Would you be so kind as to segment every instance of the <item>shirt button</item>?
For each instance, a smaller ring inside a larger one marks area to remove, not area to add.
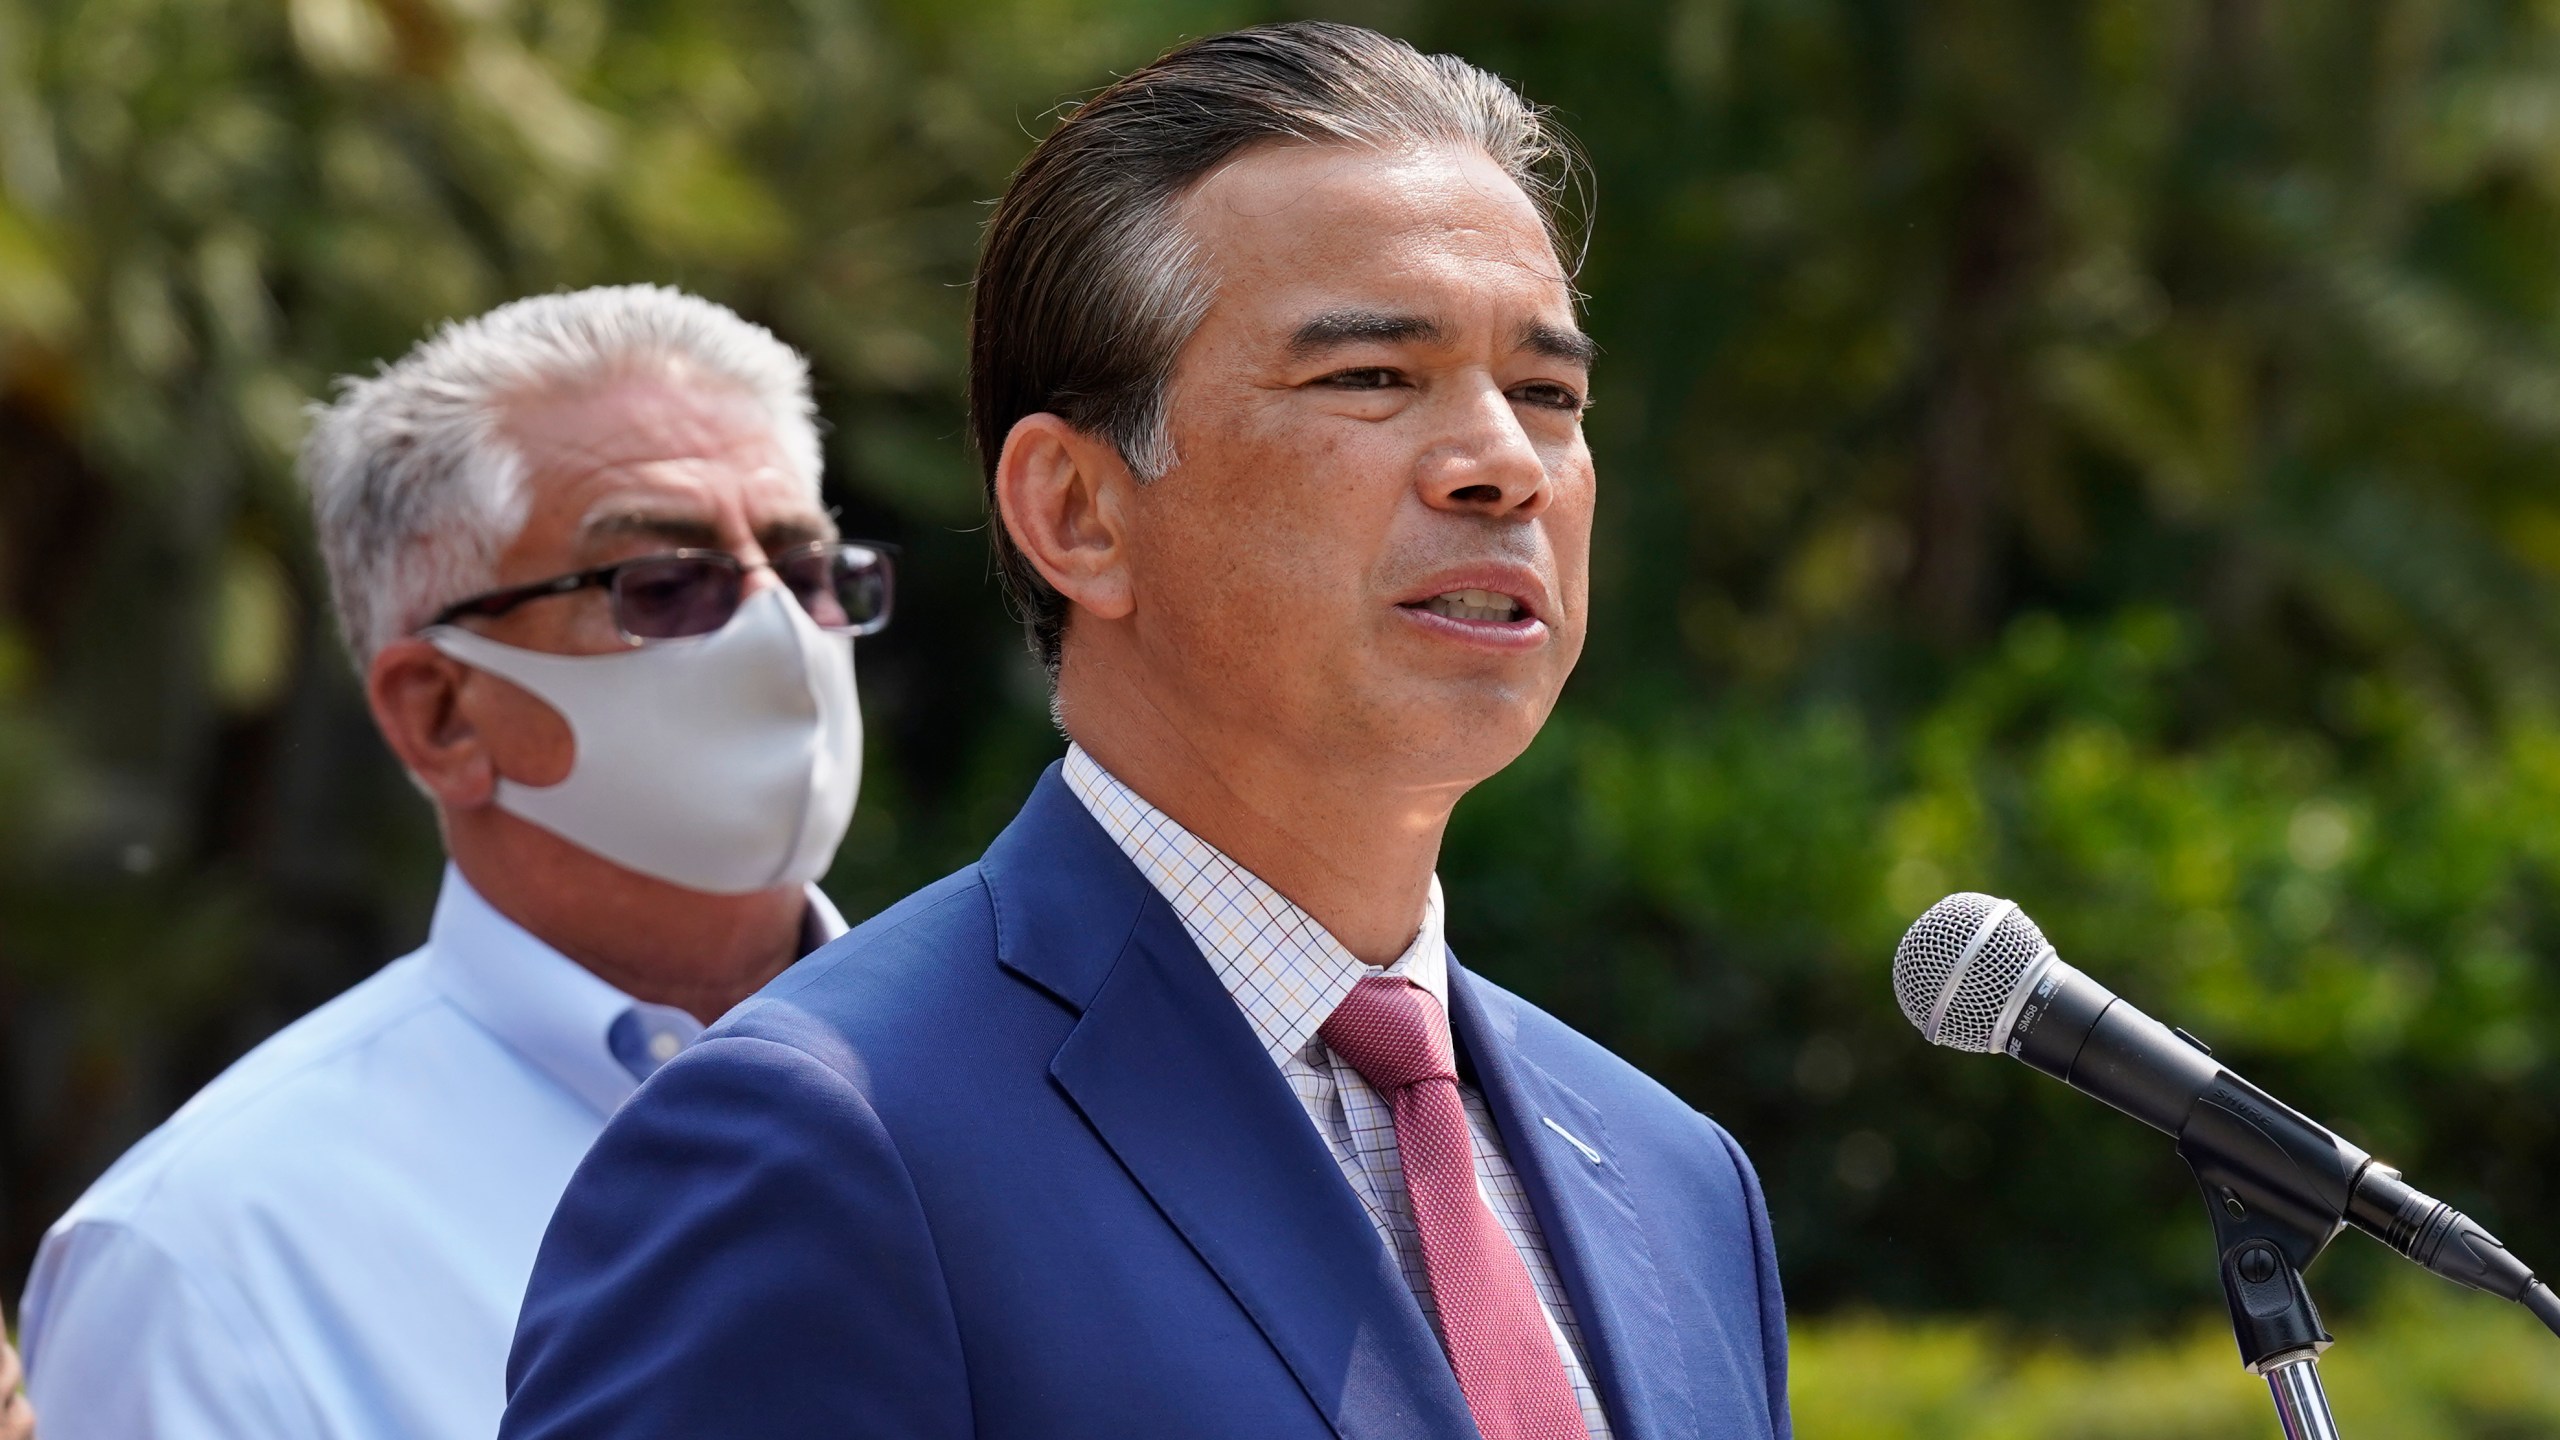
[[[683,1042],[671,1032],[659,1031],[650,1036],[647,1047],[651,1058],[660,1064],[668,1062],[683,1049]]]

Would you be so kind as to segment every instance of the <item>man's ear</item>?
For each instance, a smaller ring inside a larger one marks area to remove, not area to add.
[[[380,731],[403,768],[446,810],[469,810],[493,802],[497,770],[486,743],[461,700],[472,672],[425,640],[412,637],[393,641],[375,655],[365,674],[368,704]]]
[[[1051,586],[1073,604],[1103,619],[1123,619],[1135,606],[1134,585],[1129,569],[1126,505],[1136,481],[1114,446],[1078,430],[1056,414],[1044,412],[1025,416],[1011,428],[997,463],[995,481],[997,517],[1018,549]]]

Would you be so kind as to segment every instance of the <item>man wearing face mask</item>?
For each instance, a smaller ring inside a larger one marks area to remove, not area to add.
[[[22,1341],[47,1440],[238,1437],[242,1440],[463,1440],[496,1430],[507,1344],[541,1232],[570,1173],[616,1105],[724,1011],[845,926],[812,882],[826,870],[853,810],[862,750],[851,641],[886,624],[892,576],[883,546],[841,540],[819,497],[819,453],[803,361],[773,336],[718,306],[665,289],[632,286],[529,299],[451,326],[319,411],[301,460],[342,621],[383,738],[436,809],[450,860],[425,946],[259,1046],[126,1155],[47,1235],[25,1302]]]

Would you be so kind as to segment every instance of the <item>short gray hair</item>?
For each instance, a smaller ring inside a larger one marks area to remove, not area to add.
[[[298,460],[346,642],[360,671],[383,646],[420,626],[440,609],[494,585],[494,563],[525,522],[524,464],[502,432],[505,405],[527,392],[591,384],[655,362],[676,361],[713,380],[735,385],[762,405],[800,476],[815,490],[822,464],[805,360],[771,333],[715,303],[658,285],[599,287],[519,300],[467,320],[451,322],[372,377],[341,377],[334,402],[317,406]]]
[[[1587,217],[1587,173],[1568,135],[1500,78],[1452,55],[1424,55],[1408,44],[1355,25],[1296,21],[1211,36],[1177,48],[1085,101],[1033,149],[994,210],[978,267],[970,331],[971,424],[987,486],[998,575],[1054,673],[1067,610],[993,515],[996,466],[1007,434],[1023,416],[1047,411],[1113,444],[1141,481],[1158,477],[1176,463],[1164,399],[1176,356],[1209,308],[1210,286],[1173,212],[1194,181],[1254,144],[1288,141],[1390,147],[1417,144],[1474,147],[1498,164],[1531,199],[1568,274],[1579,267],[1578,222]]]

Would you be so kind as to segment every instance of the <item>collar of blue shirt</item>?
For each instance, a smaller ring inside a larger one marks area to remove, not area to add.
[[[481,898],[457,868],[448,863],[428,935],[426,969],[431,982],[458,1008],[601,1114],[610,1114],[636,1088],[639,1080],[698,1036],[703,1026],[683,1010],[636,1000],[507,919]],[[802,948],[810,950],[847,932],[846,922],[824,895],[811,885]]]

